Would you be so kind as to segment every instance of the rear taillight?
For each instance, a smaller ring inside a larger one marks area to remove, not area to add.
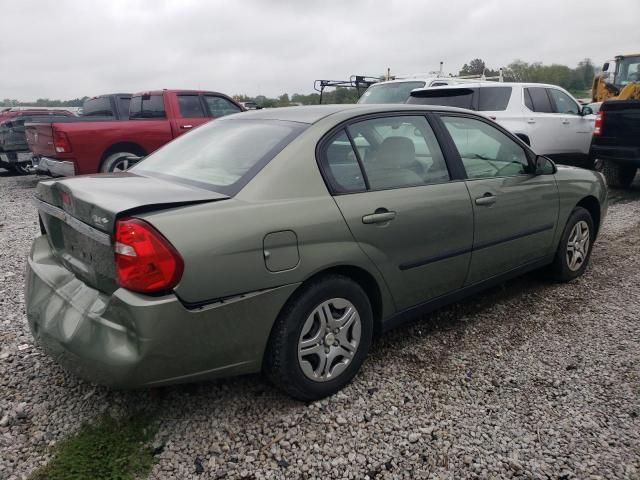
[[[66,133],[60,131],[54,130],[53,135],[53,140],[56,153],[70,153],[72,150],[71,144],[66,134]]]
[[[141,293],[150,293],[170,289],[176,286],[182,275],[184,267],[182,258],[172,245],[160,233],[147,223],[139,219],[131,218],[126,218],[116,222],[114,247],[118,284],[124,288]]]
[[[605,112],[601,111],[597,113],[595,121],[593,134],[594,136],[598,136],[602,135],[602,129],[604,118],[604,113]]]

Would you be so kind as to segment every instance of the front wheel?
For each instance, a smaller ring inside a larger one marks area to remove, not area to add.
[[[581,207],[576,207],[572,212],[567,222],[557,250],[553,265],[553,268],[556,279],[562,282],[568,282],[582,275],[587,267],[590,258],[591,250],[595,236],[595,230],[593,220],[589,212],[585,209]]]
[[[305,401],[317,400],[337,392],[351,381],[360,368],[368,352],[371,343],[373,330],[373,317],[370,302],[367,295],[359,285],[345,276],[332,275],[314,281],[302,289],[284,308],[274,326],[265,355],[264,370],[273,383],[294,398]]]

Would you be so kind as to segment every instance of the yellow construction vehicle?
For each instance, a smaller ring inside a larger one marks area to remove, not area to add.
[[[613,62],[606,62],[603,67],[602,73],[594,78],[592,89],[592,102],[602,102],[608,100],[640,100],[640,54],[632,54],[630,55],[618,55]]]

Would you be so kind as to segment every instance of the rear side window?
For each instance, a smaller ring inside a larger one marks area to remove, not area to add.
[[[478,111],[502,111],[506,110],[511,95],[512,89],[511,87],[483,87],[478,89]]]
[[[164,106],[163,95],[139,95],[132,97],[130,104],[130,118],[165,118],[166,116]]]
[[[214,117],[220,117],[240,112],[241,110],[238,106],[226,99],[221,97],[211,96],[204,96],[205,102],[210,113]]]
[[[474,91],[478,89],[464,88],[439,88],[432,90],[426,90],[415,92],[410,96],[406,103],[411,104],[443,106],[456,107],[474,110]]]
[[[333,139],[326,149],[324,171],[326,176],[334,192],[339,193],[347,193],[365,191],[366,187],[356,154],[353,149],[351,143],[344,130]]]
[[[205,115],[202,104],[198,95],[178,95],[178,102],[181,116],[184,118],[196,118],[205,117]]]
[[[531,110],[536,112],[547,113],[553,113],[553,109],[545,88],[539,87],[529,87],[525,89],[525,105]],[[529,97],[527,100],[527,94]]]
[[[97,116],[112,117],[113,113],[109,97],[99,97],[85,101],[83,107],[83,116]]]

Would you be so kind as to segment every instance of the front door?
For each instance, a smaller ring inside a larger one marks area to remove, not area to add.
[[[172,129],[174,138],[196,127],[209,121],[210,119],[206,113],[204,104],[200,95],[193,93],[186,93],[184,94],[178,94],[177,98],[179,113],[172,121]]]
[[[398,309],[402,310],[455,290],[461,288],[466,277],[473,238],[473,213],[467,189],[463,181],[451,181],[447,165],[431,128],[425,117],[420,115],[398,115],[371,119],[354,123],[339,132],[327,145],[322,156],[323,170],[334,193],[334,198],[359,245],[380,270],[393,296]]]
[[[554,174],[533,175],[530,155],[514,140],[487,121],[461,116],[442,116],[441,118],[452,138],[460,155],[467,177],[466,183],[472,202],[475,222],[472,258],[466,285],[474,284],[544,258],[552,253],[553,239],[557,225],[559,198]]]
[[[560,129],[561,135],[568,154],[586,155],[589,151],[594,125],[594,117],[589,118],[581,115],[581,108],[574,99],[561,90],[554,88],[548,88],[547,90],[552,101],[554,111],[561,124]]]

